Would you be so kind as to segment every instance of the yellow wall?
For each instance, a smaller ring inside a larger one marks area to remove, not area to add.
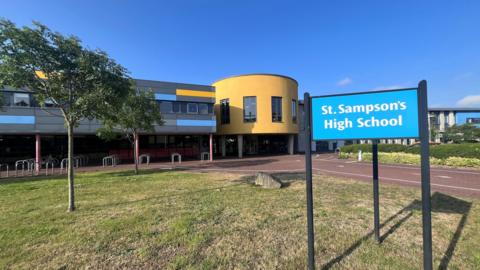
[[[216,94],[215,113],[217,117],[217,134],[223,135],[246,134],[294,134],[298,133],[298,128],[297,124],[299,120],[298,107],[298,83],[292,79],[280,76],[272,75],[257,75],[253,74],[228,78],[215,82]],[[256,96],[257,108],[257,121],[252,123],[244,123],[243,118],[243,96]],[[282,122],[272,122],[272,113],[271,96],[278,96],[282,97]],[[220,99],[230,98],[230,124],[221,124],[220,113]],[[297,123],[292,122],[291,105],[292,99],[297,100]]]

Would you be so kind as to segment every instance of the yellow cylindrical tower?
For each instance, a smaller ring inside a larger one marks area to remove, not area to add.
[[[217,135],[228,135],[269,134],[273,135],[288,134],[298,134],[298,84],[296,80],[286,76],[270,74],[248,74],[226,78],[212,83],[216,90],[216,98],[215,109],[217,117]],[[255,101],[256,111],[256,116],[254,121],[245,117],[245,109],[244,105],[246,98],[250,102]],[[229,121],[225,121],[227,116],[220,106],[223,101],[224,105],[228,101],[229,116]]]

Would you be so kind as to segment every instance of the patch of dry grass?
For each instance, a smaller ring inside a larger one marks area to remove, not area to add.
[[[79,174],[77,181],[78,212],[66,213],[67,191],[66,179],[60,178],[0,183],[0,268],[40,269],[113,268],[171,269],[306,269],[306,236],[305,187],[301,174],[277,175],[289,185],[279,190],[268,190],[250,185],[250,177],[221,173],[147,172],[138,176],[120,172]],[[382,185],[380,205],[383,243],[379,246],[372,238],[371,231],[373,216],[370,184],[324,176],[317,176],[314,182],[314,193],[317,267],[327,269],[419,269],[422,264],[422,233],[419,189]],[[480,269],[480,205],[478,200],[452,197],[438,193],[433,195],[433,235],[434,265],[454,269]]]

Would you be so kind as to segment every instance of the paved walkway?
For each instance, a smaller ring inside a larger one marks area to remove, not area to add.
[[[286,173],[293,172],[302,173],[305,169],[304,155],[284,155],[282,156],[256,157],[240,159],[220,159],[212,162],[186,161],[174,166],[170,163],[165,162],[159,163],[153,163],[147,166],[142,164],[141,169],[173,169],[173,168],[197,171],[223,171],[231,173],[252,174],[259,171],[275,173]],[[437,191],[449,194],[480,198],[480,170],[471,170],[431,167],[431,187],[432,191]],[[336,176],[370,182],[372,177],[372,167],[371,163],[337,159],[335,155],[330,154],[313,155],[313,166],[314,174],[318,174]],[[380,184],[391,184],[420,187],[420,170],[418,166],[400,165],[381,165],[379,167],[379,172]],[[77,171],[94,171],[117,170],[125,170],[134,168],[132,164],[123,164],[115,167],[87,167],[78,169]],[[40,174],[44,175],[44,171]]]

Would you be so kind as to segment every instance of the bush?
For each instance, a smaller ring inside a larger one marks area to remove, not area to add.
[[[442,159],[446,159],[450,157],[458,157],[480,159],[480,143],[467,143],[463,144],[452,144],[430,145],[430,156],[435,158]],[[387,153],[398,152],[408,153],[415,154],[420,154],[420,146],[418,145],[409,146],[396,144],[379,144],[378,147],[379,152]],[[365,153],[366,152],[370,153],[372,148],[370,144],[354,144],[341,147],[341,152],[356,153],[360,150]]]
[[[401,164],[420,165],[420,154],[404,153],[399,152],[397,153],[390,153],[378,152],[378,158],[380,163],[395,164]],[[455,157],[449,157],[445,159],[441,159],[433,157],[431,157],[429,162],[433,165],[437,165],[457,167],[469,167],[480,168],[480,159],[471,158]],[[358,153],[340,153],[339,158],[351,158],[358,159]],[[364,152],[362,155],[362,161],[372,161],[372,153]]]

